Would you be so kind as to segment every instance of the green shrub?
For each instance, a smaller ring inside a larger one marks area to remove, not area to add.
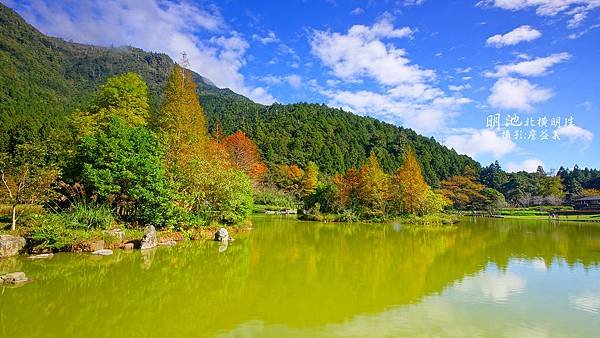
[[[49,214],[47,215],[33,217],[31,221],[32,226],[30,231],[26,236],[30,241],[33,247],[47,248],[56,251],[62,251],[67,250],[74,245],[79,235],[73,230],[80,226],[71,218],[64,215],[66,214]]]
[[[106,206],[98,205],[76,204],[71,212],[63,215],[71,218],[80,227],[88,229],[109,229],[115,220],[112,210]]]
[[[145,128],[128,126],[121,120],[112,118],[105,130],[93,135],[83,138],[78,148],[74,168],[75,179],[79,179],[85,187],[89,197],[95,196],[99,202],[119,210],[118,216],[126,221],[138,222],[160,226],[169,224],[174,222],[174,192],[171,182],[167,177],[166,168],[164,162],[165,150],[157,135]]]
[[[289,209],[296,208],[298,202],[295,197],[291,195],[281,191],[273,190],[264,190],[262,191],[256,191],[254,195],[254,203],[258,205],[264,205],[266,210],[285,208]]]
[[[215,222],[227,224],[232,224],[239,223],[252,213],[253,207],[253,187],[250,178],[240,170],[233,168],[228,168],[220,167],[213,162],[205,160],[198,160],[192,163],[194,170],[187,173],[190,184],[188,191],[189,198],[192,202],[192,212],[196,214],[208,223]]]

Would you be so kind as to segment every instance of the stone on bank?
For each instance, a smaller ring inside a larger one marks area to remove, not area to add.
[[[228,241],[229,239],[228,231],[224,228],[220,228],[215,234],[215,236],[214,240],[217,241]]]
[[[113,251],[109,249],[100,249],[102,250],[97,250],[93,252],[92,251],[92,255],[96,255],[105,256],[112,255],[113,253]]]
[[[8,257],[13,256],[19,254],[21,250],[25,247],[26,243],[26,238],[9,235],[0,235],[0,258]]]
[[[157,246],[158,244],[158,240],[156,230],[154,226],[150,225],[146,227],[144,231],[144,235],[142,239],[140,248],[141,250],[153,248]]]

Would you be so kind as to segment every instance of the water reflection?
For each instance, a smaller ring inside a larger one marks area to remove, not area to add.
[[[518,294],[524,291],[527,284],[527,280],[513,272],[503,272],[498,270],[494,267],[488,267],[485,272],[472,277],[467,277],[455,285],[454,288],[459,291],[476,300],[485,301],[490,300],[496,303],[503,304],[507,302],[512,295]]]
[[[584,311],[597,314],[600,313],[600,292],[596,293],[590,292],[586,292],[576,296],[571,296],[569,299],[569,303],[575,308]]]
[[[511,335],[553,332],[575,335],[599,330],[600,227],[587,225],[559,226],[543,222],[519,222],[503,220],[467,220],[451,231],[415,232],[394,225],[336,224],[307,223],[273,216],[255,218],[253,231],[238,237],[223,250],[221,243],[211,242],[182,243],[175,247],[161,247],[150,251],[116,252],[111,256],[94,261],[87,255],[59,254],[47,262],[18,259],[0,261],[0,269],[21,269],[36,282],[0,295],[0,336],[182,336],[342,336],[455,335]]]

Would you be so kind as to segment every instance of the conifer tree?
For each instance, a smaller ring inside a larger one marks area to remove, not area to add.
[[[418,163],[415,156],[414,152],[411,148],[407,153],[404,162],[396,172],[393,179],[395,200],[398,208],[401,213],[405,212],[413,214],[419,213],[423,204],[424,204],[431,189],[426,182],[422,174],[421,168]]]
[[[374,152],[371,153],[365,165],[361,169],[360,174],[359,197],[360,203],[363,208],[365,213],[377,216],[382,216],[385,214],[386,210],[387,201],[389,197],[389,178],[381,166]]]
[[[308,164],[303,177],[302,184],[303,196],[307,196],[313,193],[316,189],[319,183],[318,177],[319,175],[319,167],[312,161],[308,163]]]
[[[199,101],[196,91],[196,85],[193,80],[189,71],[176,64],[169,77],[165,91],[165,97],[159,114],[157,120],[157,124],[160,130],[166,134],[168,145],[168,151],[167,155],[169,162],[179,165],[184,165],[193,159],[200,158],[208,156],[209,151],[208,146],[208,134],[206,126],[205,116]]]

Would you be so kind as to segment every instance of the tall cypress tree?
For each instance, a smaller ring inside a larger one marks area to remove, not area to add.
[[[208,135],[205,116],[196,92],[196,86],[189,71],[176,64],[169,77],[165,91],[165,98],[157,118],[157,124],[160,130],[166,134],[168,143],[168,147],[167,158],[171,164],[180,165],[184,165],[193,159],[202,158],[206,157],[209,151]]]
[[[426,199],[430,189],[422,174],[421,168],[418,163],[413,150],[409,149],[407,152],[405,160],[403,164],[396,172],[393,179],[395,191],[394,192],[396,198],[400,203],[401,211],[414,214],[418,213]]]

